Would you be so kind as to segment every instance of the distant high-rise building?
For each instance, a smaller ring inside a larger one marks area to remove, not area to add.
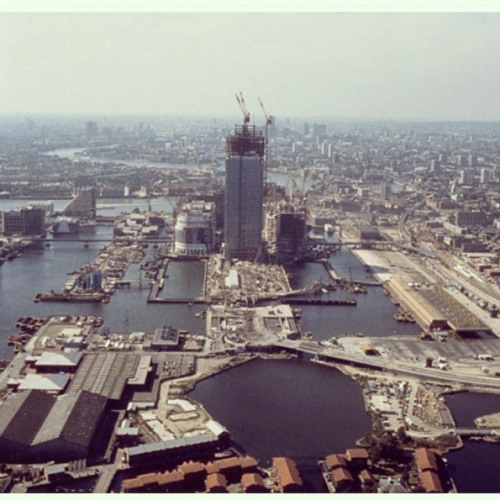
[[[490,182],[491,178],[491,170],[484,168],[482,168],[480,172],[480,183],[482,184],[486,184]]]
[[[245,260],[252,260],[260,256],[262,243],[264,177],[265,138],[261,134],[256,132],[255,126],[244,125],[235,127],[235,133],[227,137],[226,144],[225,213],[224,252],[225,258],[235,258]]]
[[[92,121],[88,121],[86,124],[86,137],[87,139],[91,139],[98,136],[98,126],[96,122]]]
[[[436,159],[432,159],[434,160],[431,160],[430,168],[430,172],[436,174],[440,174],[441,172],[441,161]]]
[[[387,182],[383,182],[381,186],[381,199],[386,200],[390,199],[392,194],[391,188],[391,184]]]
[[[474,171],[470,170],[463,169],[458,172],[458,184],[461,185],[472,185],[474,182]]]
[[[457,156],[457,162],[459,167],[464,167],[468,165],[467,159],[465,155],[460,154],[460,155]]]
[[[317,137],[318,137],[322,136],[326,134],[326,124],[322,124],[314,123],[313,126],[313,135]]]
[[[470,167],[474,167],[478,165],[478,159],[476,155],[470,154],[468,158],[468,164]]]

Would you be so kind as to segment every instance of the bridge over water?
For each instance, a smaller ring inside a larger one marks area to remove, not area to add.
[[[329,248],[334,249],[338,249],[343,246],[353,249],[385,249],[400,248],[401,245],[398,242],[381,240],[351,240],[333,241],[321,240],[315,241],[313,240],[309,242],[308,247],[311,248],[318,247],[327,249]]]
[[[500,428],[494,429],[488,429],[466,428],[454,428],[453,434],[465,437],[469,436],[474,437],[474,436],[483,437],[489,437],[487,436],[496,437],[500,437]]]
[[[129,238],[125,239],[118,239],[111,236],[109,237],[83,238],[73,237],[57,237],[53,239],[45,239],[39,240],[47,247],[54,245],[64,244],[69,242],[72,243],[80,243],[87,246],[93,243],[105,243],[109,244],[113,242],[131,245],[135,243],[151,245],[157,245],[171,243],[173,239],[167,238],[149,238],[133,239]]]

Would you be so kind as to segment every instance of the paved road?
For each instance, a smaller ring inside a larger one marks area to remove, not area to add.
[[[455,384],[459,383],[480,388],[488,388],[500,390],[500,378],[476,375],[467,373],[463,374],[446,371],[442,371],[435,368],[428,368],[410,364],[408,359],[395,360],[386,356],[368,356],[362,353],[358,354],[339,349],[335,349],[330,347],[318,346],[318,348],[313,347],[314,342],[309,342],[302,347],[301,342],[285,340],[275,344],[299,352],[305,352],[309,354],[317,354],[328,360],[348,362],[357,365],[366,366],[384,370],[388,370],[414,377],[441,381],[451,384]],[[367,343],[377,338],[364,337],[363,341]],[[395,339],[391,339],[391,346],[397,345],[398,341]]]
[[[94,489],[93,493],[107,493],[110,487],[114,477],[117,471],[122,464],[123,451],[119,449],[116,454],[115,461],[111,464],[103,465],[96,467],[100,472],[100,476],[98,480]]]
[[[13,378],[15,379],[20,377],[20,373],[25,363],[25,359],[28,354],[20,352],[11,361],[4,371],[0,375],[0,391],[1,391],[7,388],[8,379]]]

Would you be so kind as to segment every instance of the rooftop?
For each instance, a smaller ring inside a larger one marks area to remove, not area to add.
[[[43,351],[35,363],[35,367],[49,367],[53,366],[62,367],[73,367],[77,366],[80,362],[83,356],[82,352],[75,351],[61,352]]]
[[[31,390],[52,391],[63,391],[67,385],[70,379],[70,374],[27,374],[18,387],[18,390],[23,391]]]

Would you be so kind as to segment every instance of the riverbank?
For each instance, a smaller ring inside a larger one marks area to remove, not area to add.
[[[351,252],[359,261],[363,265],[370,270],[375,279],[382,283],[386,283],[394,276],[402,277],[411,281],[434,281],[422,267],[413,259],[398,251],[386,250],[353,249]]]
[[[194,390],[195,386],[199,382],[257,359],[289,359],[293,356],[287,354],[254,354],[242,356],[224,356],[197,358],[196,373],[185,377],[163,381],[160,386],[158,401],[155,408],[147,412],[144,421],[151,432],[164,439],[177,439],[198,432],[205,427],[208,421],[213,419],[204,406],[189,397],[189,393]],[[155,415],[154,419],[149,415]]]
[[[363,368],[321,361],[314,362],[337,369],[361,385],[365,406],[365,411],[371,416],[373,424],[377,421],[381,424],[384,431],[399,434],[401,429],[405,429],[405,434],[414,441],[416,446],[427,445],[440,449],[444,454],[463,447],[463,440],[450,432],[456,427],[451,413],[444,401],[443,394],[457,388],[424,382],[415,378],[404,377]],[[365,442],[362,437],[356,444],[361,445]]]

